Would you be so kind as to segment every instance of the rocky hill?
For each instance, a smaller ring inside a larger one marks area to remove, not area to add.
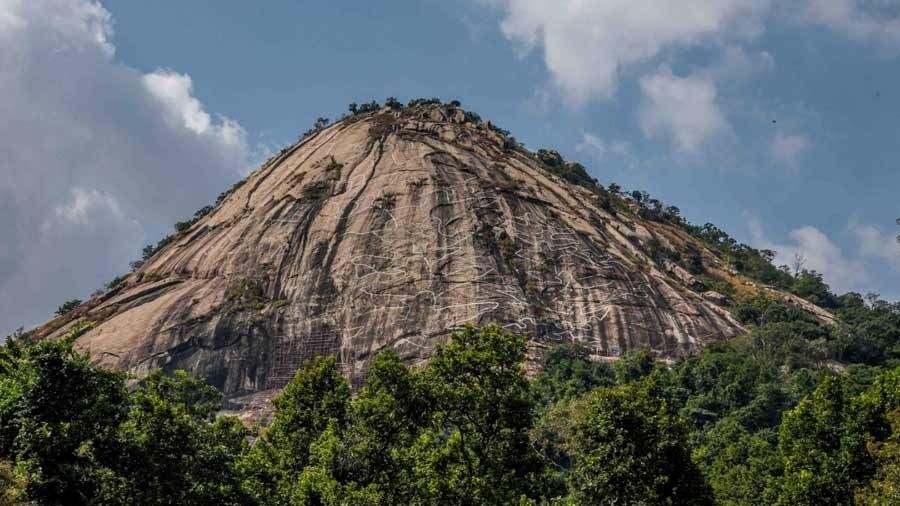
[[[407,106],[368,107],[328,127],[322,124],[263,165],[194,220],[177,225],[178,232],[151,250],[147,260],[116,286],[36,330],[37,337],[58,337],[74,330],[81,334],[76,343],[103,364],[143,374],[154,369],[186,369],[219,387],[237,407],[250,405],[283,387],[303,361],[315,355],[335,354],[349,379],[359,382],[375,352],[390,347],[411,364],[424,360],[455,326],[496,322],[529,336],[532,358],[556,342],[587,342],[597,359],[615,357],[629,349],[648,347],[661,358],[672,358],[744,331],[728,310],[728,292],[764,289],[727,267],[720,253],[676,223],[647,214],[646,202],[598,186],[578,164],[564,161],[555,151],[529,152],[502,130],[453,104],[419,101]]]

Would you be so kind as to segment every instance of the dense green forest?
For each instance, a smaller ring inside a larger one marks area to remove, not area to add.
[[[181,372],[170,376],[157,372],[135,384],[125,374],[96,368],[72,347],[79,330],[60,342],[10,339],[0,349],[0,475],[5,503],[70,504],[712,504],[743,505],[900,504],[900,305],[849,294],[834,298],[839,324],[826,325],[784,302],[759,298],[737,302],[734,310],[750,327],[747,335],[670,364],[655,361],[647,351],[633,350],[612,364],[591,362],[588,350],[576,344],[560,345],[546,356],[542,371],[530,379],[525,373],[526,339],[493,326],[459,329],[424,367],[409,368],[390,352],[376,356],[363,387],[353,394],[331,356],[307,362],[276,400],[274,417],[265,428],[246,428],[235,418],[215,415],[222,403],[217,390]]]

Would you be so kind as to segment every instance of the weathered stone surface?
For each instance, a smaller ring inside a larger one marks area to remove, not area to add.
[[[706,300],[713,303],[721,306],[725,306],[730,302],[727,296],[718,292],[710,290],[702,293],[702,297]]]
[[[76,342],[103,364],[142,374],[154,368],[186,368],[220,388],[239,406],[276,391],[287,382],[304,359],[323,353],[336,353],[348,377],[358,381],[376,351],[391,348],[412,364],[426,359],[455,325],[496,322],[530,337],[533,356],[552,343],[577,340],[588,344],[598,358],[614,357],[632,348],[649,347],[661,357],[671,358],[743,331],[727,311],[692,290],[693,277],[678,266],[659,266],[641,249],[642,240],[658,236],[669,242],[696,242],[676,227],[643,220],[629,213],[610,214],[593,191],[567,183],[548,172],[537,158],[488,127],[467,122],[460,111],[433,108],[415,117],[389,111],[343,121],[308,137],[261,167],[209,214],[160,251],[117,290],[89,302],[78,314],[98,324]],[[694,244],[708,262],[717,262],[701,244]],[[53,336],[52,326],[40,331]]]

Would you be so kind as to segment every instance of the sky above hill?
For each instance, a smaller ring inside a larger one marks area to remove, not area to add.
[[[320,116],[339,117],[350,102],[435,96],[455,100],[511,132],[529,148],[551,147],[584,164],[601,183],[643,190],[679,208],[690,222],[713,222],[745,243],[778,251],[777,262],[791,264],[798,253],[838,291],[877,292],[890,299],[900,298],[900,247],[895,239],[900,208],[900,0],[682,0],[577,0],[263,1],[0,0],[0,315],[0,334],[43,321],[67,298],[83,298],[128,267],[145,244],[154,242],[277,150],[293,141]]]

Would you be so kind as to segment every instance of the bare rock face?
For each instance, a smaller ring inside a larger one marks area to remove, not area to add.
[[[589,345],[597,357],[614,357],[632,348],[648,347],[661,357],[674,357],[744,331],[725,309],[698,293],[693,277],[681,267],[655,262],[642,246],[651,237],[677,248],[691,242],[709,266],[717,262],[712,253],[677,227],[641,219],[634,213],[610,208],[600,193],[567,182],[550,172],[546,162],[486,124],[473,121],[459,109],[443,106],[381,111],[349,118],[310,135],[265,164],[236,188],[211,212],[163,248],[115,290],[91,300],[77,312],[78,321],[91,320],[97,325],[76,342],[102,364],[143,374],[154,369],[186,369],[206,379],[243,407],[284,385],[304,360],[319,354],[336,354],[347,376],[358,383],[376,351],[391,348],[410,363],[424,361],[455,326],[495,322],[528,336],[533,359],[554,342],[580,341]],[[61,335],[69,327],[60,319],[39,330],[43,337]]]

